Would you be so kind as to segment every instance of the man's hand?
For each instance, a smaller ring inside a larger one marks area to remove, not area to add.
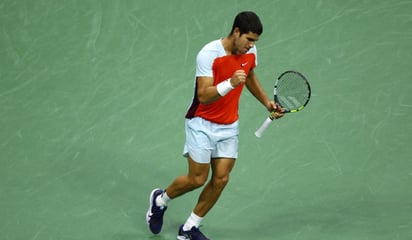
[[[246,80],[247,76],[245,71],[243,70],[239,70],[235,71],[230,80],[231,85],[234,87],[236,87],[241,84],[246,82]]]
[[[268,111],[271,112],[271,117],[275,118],[273,119],[278,119],[283,117],[284,115],[284,111],[281,106],[276,103],[272,101],[271,100],[269,107],[268,106]]]

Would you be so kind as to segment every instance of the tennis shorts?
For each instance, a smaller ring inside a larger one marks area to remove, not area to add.
[[[183,156],[187,157],[190,156],[196,163],[210,163],[212,158],[232,158],[236,159],[238,156],[238,138],[239,132],[238,125],[239,125],[238,121],[231,124],[217,124],[196,116],[195,118],[190,119],[186,119],[185,125],[186,139],[184,147]]]

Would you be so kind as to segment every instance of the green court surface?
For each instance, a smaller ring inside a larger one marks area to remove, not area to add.
[[[166,214],[164,228],[160,235],[154,236],[148,231],[145,220],[149,194],[154,187],[164,188],[177,176],[186,173],[186,160],[181,156],[184,140],[184,115],[192,99],[195,56],[203,45],[228,34],[235,14],[244,10],[256,10],[264,25],[264,32],[257,44],[259,61],[256,72],[268,94],[272,94],[274,78],[287,69],[302,71],[312,83],[313,93],[311,101],[305,110],[274,122],[260,140],[253,133],[267,116],[265,109],[245,90],[241,99],[240,120],[240,152],[228,186],[217,204],[203,222],[201,229],[210,239],[235,240],[265,239],[294,240],[412,240],[412,0],[316,0],[198,1],[180,0],[160,1],[120,0],[116,1],[66,0],[1,0],[0,5],[0,240],[116,240],[175,239],[178,228],[188,217],[197,199],[199,189],[172,201]]]

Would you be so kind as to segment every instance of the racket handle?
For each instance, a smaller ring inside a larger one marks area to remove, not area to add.
[[[263,123],[260,127],[255,133],[255,136],[259,138],[261,137],[263,133],[266,129],[271,123],[273,121],[269,116]]]

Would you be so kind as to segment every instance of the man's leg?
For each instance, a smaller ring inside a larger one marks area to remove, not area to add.
[[[194,161],[188,156],[188,174],[176,178],[168,188],[164,191],[160,189],[154,189],[150,196],[150,205],[146,215],[147,222],[150,229],[152,233],[157,234],[161,231],[163,223],[163,216],[167,208],[167,201],[177,197],[204,185],[208,177],[210,169],[210,163],[202,164],[198,163]]]
[[[197,204],[193,212],[200,217],[204,217],[217,201],[228,182],[230,173],[235,163],[235,160],[230,158],[216,158],[211,160],[212,173],[212,177],[201,193]]]
[[[212,172],[212,177],[201,193],[199,197],[198,202],[190,216],[185,223],[185,224],[180,227],[178,235],[178,239],[207,239],[199,230],[200,224],[203,218],[214,205],[217,201],[228,182],[230,173],[234,165],[235,161],[234,159],[226,158],[216,158],[211,160]]]
[[[195,162],[189,155],[188,160],[188,174],[178,177],[166,188],[166,192],[168,196],[172,199],[180,196],[188,192],[203,186],[206,181],[207,180],[210,168],[210,164],[206,163],[204,164]]]

